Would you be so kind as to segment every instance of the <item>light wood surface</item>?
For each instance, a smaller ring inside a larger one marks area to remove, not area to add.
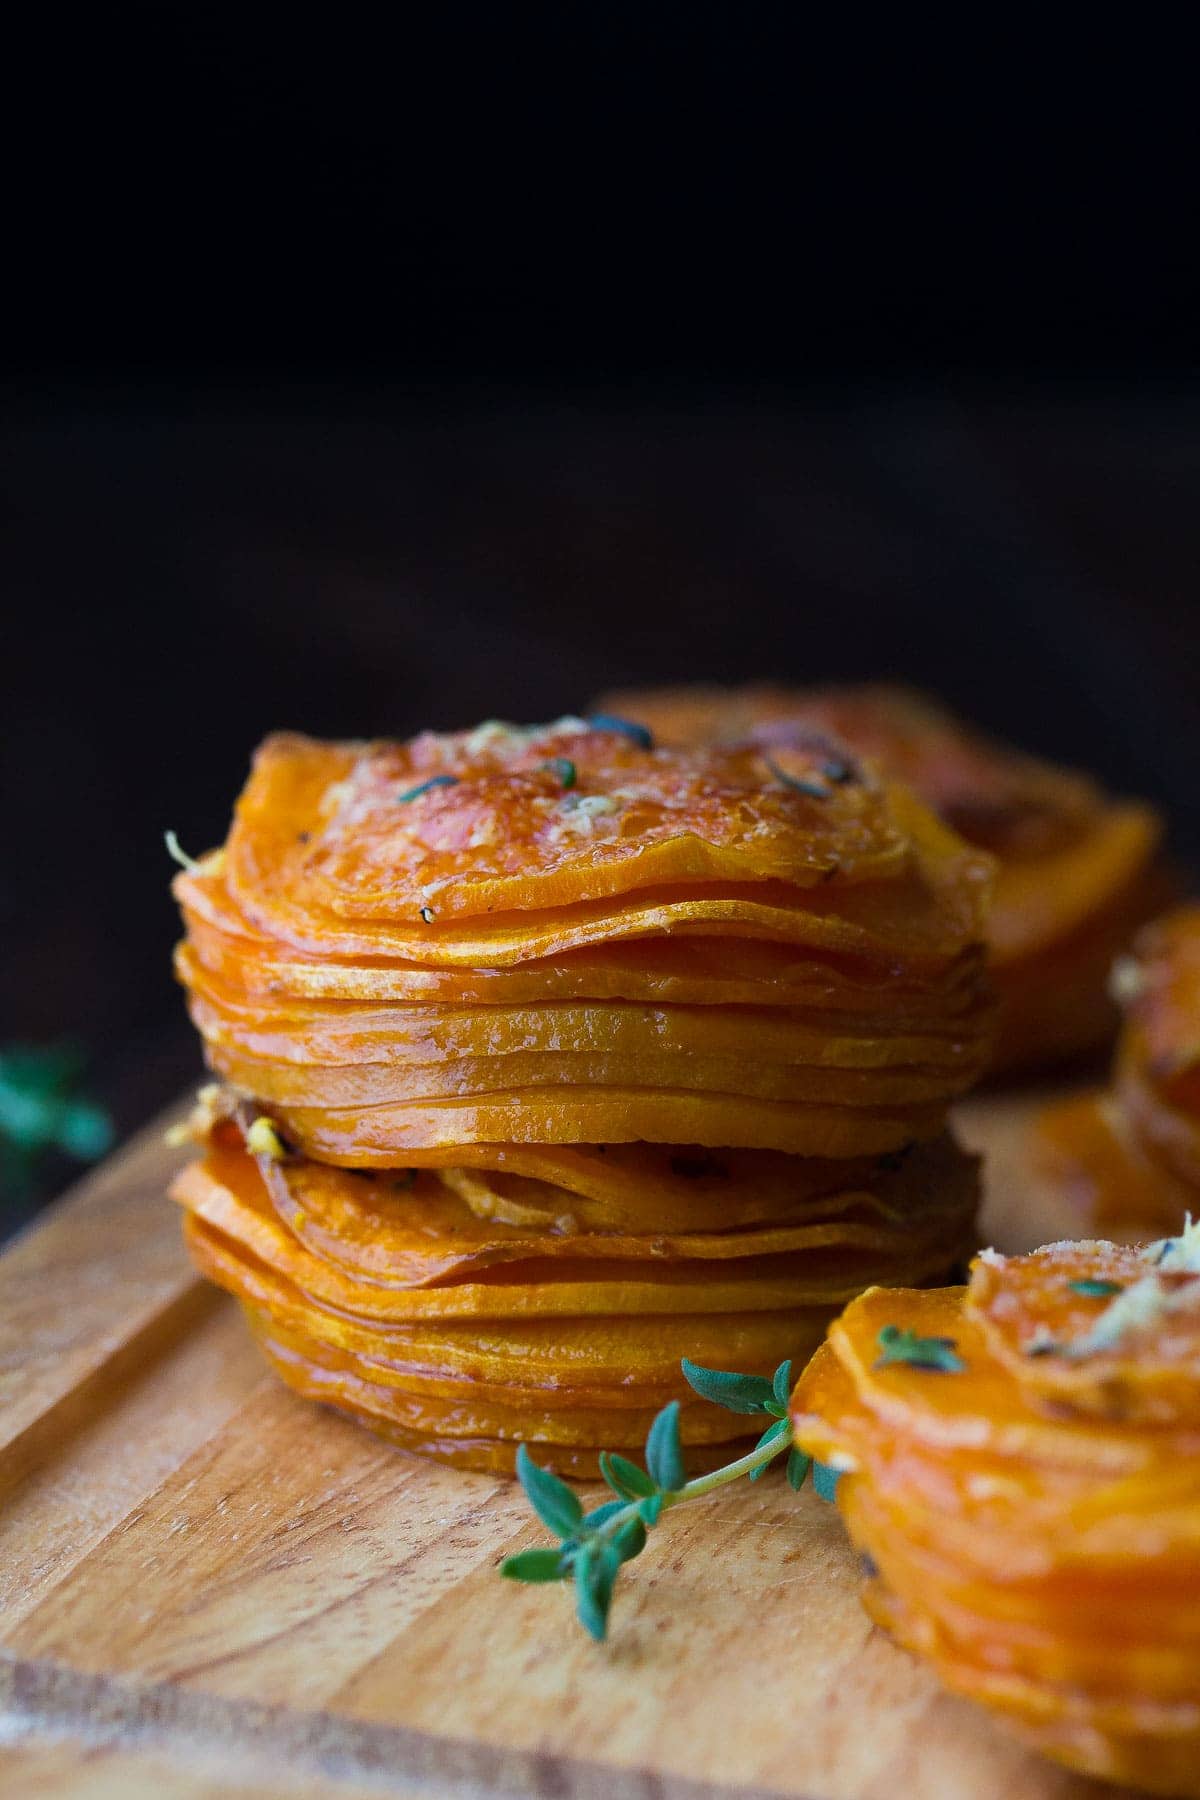
[[[502,1584],[494,1566],[513,1547],[545,1540],[511,1483],[428,1467],[333,1415],[298,1401],[261,1370],[233,1305],[192,1278],[163,1187],[179,1158],[153,1129],[107,1165],[0,1260],[0,1800],[46,1796],[354,1800],[360,1795],[534,1795],[544,1800],[661,1800],[768,1793],[818,1800],[1076,1800],[1108,1792],[1036,1760],[874,1630],[856,1605],[857,1570],[834,1510],[775,1476],[730,1490],[665,1520],[644,1557],[622,1574],[608,1644],[596,1647],[576,1627],[565,1590]],[[971,1102],[963,1134],[990,1151],[993,1176],[985,1234],[1012,1248],[1069,1231],[1021,1169],[1020,1136],[1028,1098]]]

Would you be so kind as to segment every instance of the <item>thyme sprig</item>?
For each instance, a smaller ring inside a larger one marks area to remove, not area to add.
[[[771,1421],[753,1449],[725,1466],[688,1480],[679,1430],[679,1401],[672,1401],[655,1416],[645,1444],[645,1468],[617,1452],[602,1452],[599,1458],[601,1473],[615,1497],[586,1513],[576,1491],[558,1477],[535,1463],[523,1444],[517,1454],[517,1476],[538,1519],[560,1539],[557,1548],[537,1547],[514,1553],[499,1564],[502,1577],[523,1582],[572,1581],[578,1620],[595,1640],[606,1637],[612,1595],[621,1566],[641,1554],[651,1530],[669,1508],[702,1497],[745,1476],[756,1480],[786,1449],[788,1483],[798,1492],[812,1466],[811,1459],[793,1447],[787,1411],[791,1382],[791,1361],[782,1363],[771,1378],[708,1369],[684,1359],[681,1366],[686,1380],[700,1396],[737,1413],[766,1415]],[[821,1498],[832,1501],[838,1474],[816,1464],[812,1484]]]

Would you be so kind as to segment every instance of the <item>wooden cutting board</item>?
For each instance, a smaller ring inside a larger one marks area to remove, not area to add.
[[[0,1260],[0,1796],[303,1797],[529,1794],[555,1800],[665,1800],[764,1793],[828,1800],[1067,1799],[1109,1792],[1033,1758],[874,1629],[856,1605],[857,1568],[834,1509],[774,1476],[729,1490],[665,1520],[643,1558],[622,1574],[608,1644],[597,1647],[576,1626],[565,1589],[513,1587],[494,1574],[504,1553],[545,1539],[511,1482],[428,1467],[332,1414],[296,1400],[260,1368],[233,1304],[192,1277],[164,1188],[179,1159],[156,1127],[110,1161]],[[1021,1170],[1020,1134],[1030,1099],[976,1100],[962,1113],[963,1135],[991,1152],[987,1236],[1012,1249],[1071,1232]]]

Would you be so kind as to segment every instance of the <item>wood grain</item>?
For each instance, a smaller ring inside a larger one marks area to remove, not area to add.
[[[1105,1791],[1034,1759],[872,1629],[856,1603],[858,1572],[834,1511],[807,1492],[795,1498],[778,1476],[725,1492],[666,1521],[648,1554],[622,1576],[609,1644],[595,1647],[576,1627],[565,1590],[514,1588],[497,1580],[494,1566],[511,1548],[543,1539],[511,1483],[429,1467],[289,1394],[262,1372],[232,1306],[191,1278],[162,1189],[176,1159],[154,1131],[136,1142],[0,1263],[0,1800],[10,1795],[295,1795],[351,1800],[360,1793],[525,1794],[611,1800],[767,1794],[822,1800],[1078,1799]],[[987,1233],[1008,1246],[1060,1233],[1019,1162],[1027,1100],[972,1102],[964,1130],[993,1153]]]

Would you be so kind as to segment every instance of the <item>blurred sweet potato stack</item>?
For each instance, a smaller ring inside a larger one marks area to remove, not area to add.
[[[760,1370],[809,1354],[838,1306],[872,1282],[939,1278],[971,1243],[976,1170],[945,1134],[945,1109],[986,1066],[991,1020],[981,944],[991,868],[909,794],[825,743],[657,750],[640,724],[570,719],[528,730],[499,724],[399,743],[326,743],[278,735],[260,749],[225,846],[176,879],[187,931],[176,964],[211,1067],[222,1080],[195,1126],[205,1153],[175,1184],[198,1265],[241,1298],[265,1351],[286,1380],[401,1442],[467,1466],[509,1469],[520,1439],[564,1472],[593,1473],[598,1449],[640,1444],[652,1413],[672,1396],[695,1402],[679,1376],[679,1357]],[[700,1446],[744,1432],[745,1421],[694,1402],[683,1409],[683,1440]]]
[[[1176,1230],[1191,1210],[1200,1215],[1200,905],[1181,908],[1139,933],[1133,950],[1114,967],[1112,989],[1124,1015],[1110,1088],[1067,1098],[1046,1108],[1033,1124],[1030,1157],[1039,1175],[1069,1194],[1086,1228],[1119,1227],[1127,1231]]]
[[[1042,1067],[1097,1048],[1111,1036],[1116,1020],[1107,989],[1108,969],[1137,926],[1168,902],[1172,882],[1158,859],[1161,821],[1145,803],[1112,799],[1086,776],[1050,765],[986,738],[926,697],[896,686],[869,686],[805,690],[776,687],[663,689],[614,694],[601,703],[635,710],[665,741],[689,745],[747,740],[769,747],[803,742],[811,732],[832,733],[908,784],[965,840],[993,854],[999,867],[988,930],[992,975],[1001,1005],[992,1066],[1001,1072]]]

